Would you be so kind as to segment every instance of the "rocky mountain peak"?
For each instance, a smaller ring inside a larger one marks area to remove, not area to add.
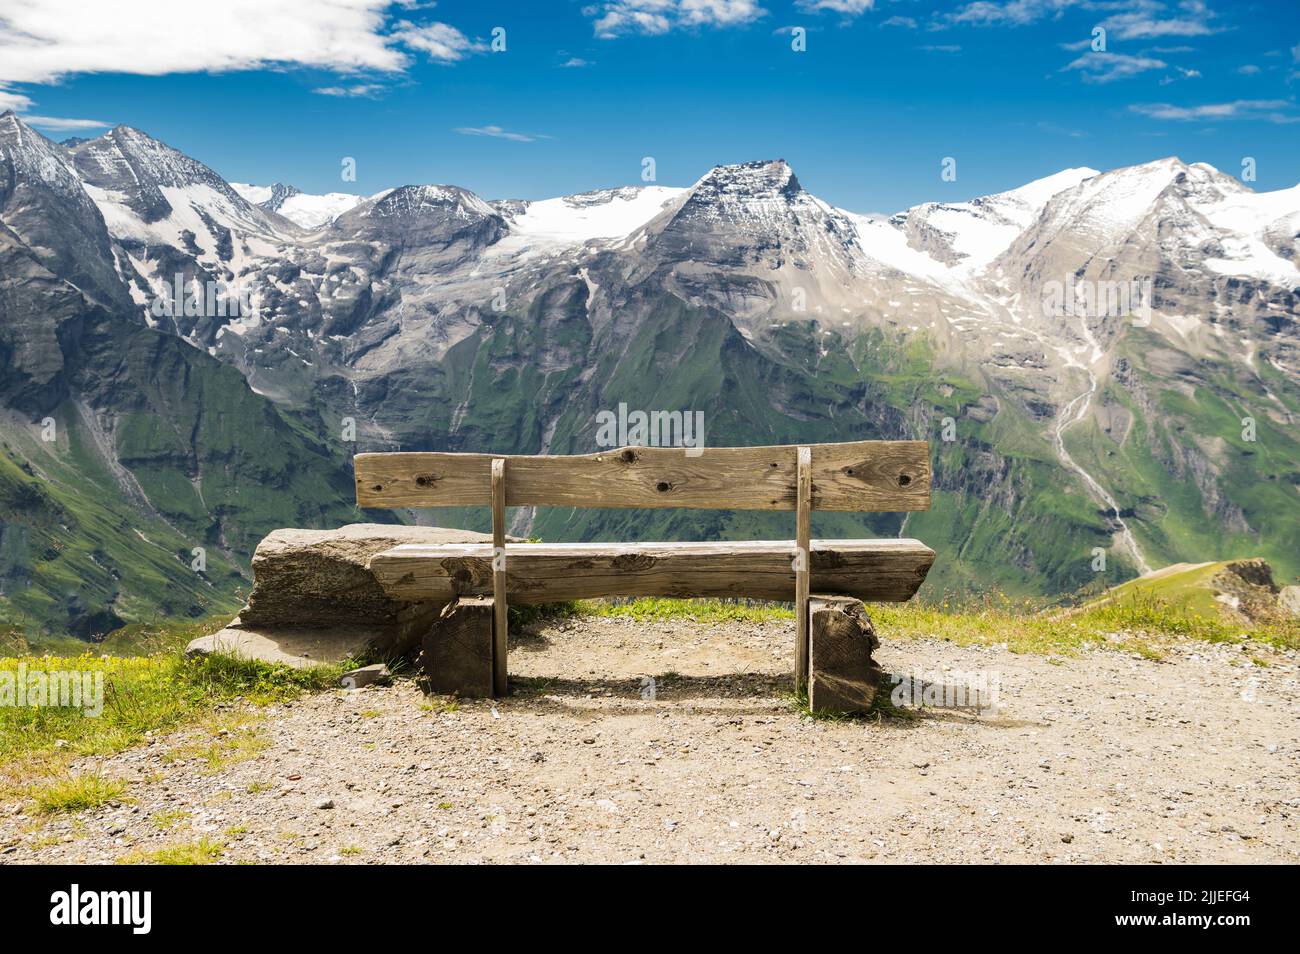
[[[424,246],[430,250],[429,267],[446,268],[501,238],[508,231],[505,219],[496,209],[470,191],[450,185],[407,185],[375,195],[333,219],[329,235],[370,242],[381,242],[396,247]]]
[[[846,217],[803,189],[790,166],[782,159],[717,166],[691,187],[680,201],[647,227],[662,236],[675,235],[689,243],[711,235],[731,245],[740,244],[763,247],[781,247],[790,252],[803,252],[821,244],[827,237],[839,248],[856,243],[855,233]]]
[[[259,203],[262,207],[271,211],[279,211],[287,199],[301,194],[301,190],[291,185],[277,182],[270,187],[270,196],[264,201]]]
[[[262,215],[215,172],[204,164],[133,127],[119,125],[100,137],[80,143],[67,150],[83,182],[108,194],[144,223],[150,224],[171,216],[178,204],[195,204],[206,209],[215,220],[236,218],[260,227],[264,224]],[[214,206],[222,207],[216,215],[210,213]]]
[[[266,461],[295,440],[285,429],[262,441],[271,400],[289,409],[326,405],[366,423],[360,449],[440,448],[587,451],[589,410],[618,403],[709,408],[719,444],[935,435],[936,417],[951,414],[979,455],[935,456],[954,542],[982,573],[1008,563],[1042,572],[1052,591],[1072,591],[1088,573],[1078,554],[1117,538],[1125,562],[1183,555],[1158,529],[1167,512],[1203,540],[1225,536],[1299,569],[1285,535],[1297,511],[1240,480],[1236,422],[1203,401],[1164,402],[1165,382],[1218,399],[1256,419],[1268,436],[1253,447],[1282,485],[1294,469],[1300,298],[1300,188],[1256,194],[1210,166],[1169,158],[1109,173],[1073,168],[998,194],[958,201],[956,188],[891,220],[837,210],[806,190],[782,159],[717,166],[686,190],[651,184],[490,205],[472,192],[449,185],[407,185],[370,196],[302,194],[288,186],[228,186],[202,164],[127,126],[63,148],[0,114],[0,263],[0,404],[29,413],[72,397],[119,414],[124,395],[164,388],[147,409],[159,422],[144,444],[134,418],[121,446],[98,442],[141,485],[125,484],[119,512],[136,514],[143,493],[171,506],[198,458],[187,442],[172,452],[171,434],[195,434],[196,387],[209,387],[221,433],[207,462],[226,468],[232,419],[241,439],[259,439],[236,492],[266,494]],[[1044,288],[1076,279],[1137,292],[1150,315],[1050,313]],[[207,307],[157,314],[159,300],[180,298],[178,280],[193,289],[217,282],[248,293],[254,315]],[[188,533],[229,526],[214,478],[185,509],[198,515]],[[1150,473],[1197,488],[1195,497],[1154,496]],[[538,533],[599,533],[610,525],[538,524]],[[299,450],[299,473],[320,474],[322,462]],[[1062,510],[1062,491],[1096,504]],[[124,544],[139,549],[134,526],[122,518]],[[1007,513],[1026,529],[1008,539]],[[1056,543],[1066,537],[1080,541],[1067,555]],[[345,448],[339,495],[347,499]]]
[[[219,174],[201,162],[133,127],[119,125],[100,137],[84,142],[71,150],[79,170],[92,176],[111,176],[128,169],[136,180],[158,187],[185,188],[197,185],[207,186],[220,193],[238,199],[237,195]]]
[[[702,191],[713,190],[719,193],[732,193],[750,196],[761,195],[783,195],[788,196],[801,192],[802,188],[789,164],[784,159],[751,161],[742,163],[716,166],[700,179],[695,188]]]
[[[66,153],[59,145],[28,126],[10,109],[0,115],[0,168],[7,164],[11,169],[10,185],[14,187],[41,183],[86,208],[93,208],[68,160]],[[0,200],[9,193],[5,184],[0,182]]]
[[[470,191],[451,185],[406,185],[381,194],[357,209],[358,214],[369,217],[406,219],[432,217],[455,219],[471,222],[498,216],[497,212],[487,203]]]

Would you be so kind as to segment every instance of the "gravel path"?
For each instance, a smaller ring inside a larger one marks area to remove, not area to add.
[[[887,671],[936,670],[999,672],[1001,706],[995,715],[934,711],[913,719],[822,721],[800,716],[785,700],[792,623],[707,625],[586,619],[553,624],[511,646],[516,693],[501,702],[428,700],[405,678],[388,687],[321,693],[265,711],[247,723],[180,733],[111,758],[83,760],[77,769],[128,779],[132,801],[54,820],[31,819],[16,805],[0,806],[0,862],[106,862],[204,838],[223,844],[221,862],[822,862],[1300,862],[1300,714],[1296,653],[1184,642],[1159,663],[1110,649],[1063,660],[927,641],[884,641],[878,656]],[[643,699],[649,675],[656,676],[655,699]],[[211,766],[211,747],[226,760]]]

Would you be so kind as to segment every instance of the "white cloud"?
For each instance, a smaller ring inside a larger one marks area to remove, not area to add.
[[[914,18],[905,16],[899,16],[895,15],[881,22],[881,26],[889,26],[913,29],[917,28],[917,22]]]
[[[1098,83],[1106,83],[1131,77],[1150,70],[1166,68],[1167,64],[1161,60],[1148,57],[1109,52],[1098,52],[1093,51],[1084,54],[1065,66],[1061,71],[1080,71],[1085,82]]]
[[[509,131],[497,125],[490,125],[481,127],[459,127],[452,131],[464,135],[497,138],[520,142],[532,142],[550,137],[546,136]]]
[[[992,0],[978,0],[964,5],[945,17],[951,23],[984,26],[1022,26],[1049,18],[1056,19],[1071,8],[1087,11],[1105,10],[1111,13],[1099,23],[1112,37],[1120,39],[1146,39],[1170,36],[1179,37],[1206,36],[1220,31],[1209,22],[1216,16],[1202,0],[1182,0],[1173,11],[1170,4],[1156,0],[1009,0],[1003,3]]]
[[[1300,117],[1288,112],[1295,109],[1295,103],[1287,100],[1275,99],[1271,100],[1236,100],[1228,103],[1210,104],[1188,107],[1180,107],[1164,103],[1130,105],[1130,110],[1153,119],[1177,121],[1195,121],[1233,119],[1260,119],[1275,123],[1292,123],[1300,121]]]
[[[962,46],[955,44],[941,44],[939,45],[924,45],[917,48],[927,52],[953,53],[960,52]]]
[[[1166,86],[1174,83],[1181,79],[1194,79],[1201,78],[1202,74],[1199,70],[1173,66],[1174,73],[1161,78],[1159,82],[1159,86]]]
[[[799,9],[808,12],[817,12],[826,11],[855,16],[874,8],[874,0],[797,0],[796,5]]]
[[[766,15],[767,11],[758,5],[757,0],[614,0],[583,7],[583,14],[595,18],[594,27],[595,35],[606,40],[628,34],[662,35],[676,28],[705,27],[726,27],[746,24]]]
[[[948,17],[952,22],[986,26],[999,25],[1025,25],[1050,16],[1058,16],[1066,9],[1077,4],[1078,0],[1011,0],[1002,4],[988,0],[978,0],[965,5]]]
[[[388,0],[223,0],[219,3],[179,3],[174,0],[121,0],[93,3],[82,0],[0,0],[0,83],[50,83],[75,73],[102,72],[145,75],[250,69],[270,65],[292,65],[345,71],[364,70],[396,71],[406,67],[408,58],[381,34]]]
[[[372,97],[383,91],[384,87],[380,84],[361,83],[343,86],[331,86],[315,88],[312,92],[326,96],[350,98],[363,97]]]
[[[561,68],[583,68],[592,64],[588,61],[578,57],[572,57],[561,64]]]
[[[1120,39],[1149,39],[1168,36],[1185,37],[1209,35],[1220,31],[1209,23],[1215,16],[1201,0],[1187,0],[1179,5],[1183,13],[1167,19],[1164,15],[1167,8],[1165,4],[1151,0],[1138,0],[1132,10],[1114,14],[1101,21],[1101,26]]]
[[[28,108],[32,105],[32,101],[29,97],[6,88],[5,84],[0,83],[0,112],[11,110],[20,111]]]
[[[1252,64],[1246,64],[1238,68],[1237,72],[1243,75],[1255,75],[1260,73],[1261,69],[1258,65]]]
[[[686,25],[728,26],[744,24],[766,15],[766,11],[759,7],[755,0],[679,0],[680,17]]]
[[[225,0],[210,4],[169,0],[119,0],[91,3],[80,0],[0,0],[0,108],[22,112],[36,105],[28,92],[19,92],[16,84],[50,84],[81,73],[120,73],[144,75],[297,67],[328,70],[353,78],[353,82],[319,86],[313,92],[332,97],[367,97],[382,93],[384,86],[366,75],[398,73],[408,68],[417,54],[441,63],[452,63],[486,48],[446,23],[388,22],[386,10],[399,9],[407,15],[432,4],[386,0]],[[99,121],[44,117],[46,129],[93,128]]]
[[[90,130],[111,127],[112,123],[91,119],[86,119],[51,117],[35,115],[22,115],[21,120],[30,126],[56,131]]]
[[[432,59],[444,63],[456,62],[468,55],[486,51],[486,44],[470,40],[459,30],[445,23],[437,22],[421,26],[403,21],[398,23],[391,37],[409,48],[427,53]]]

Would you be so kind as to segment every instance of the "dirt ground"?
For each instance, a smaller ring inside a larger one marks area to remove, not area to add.
[[[1271,654],[1261,668],[1241,646],[1183,642],[1158,663],[1110,649],[1062,659],[884,636],[878,658],[888,672],[997,673],[1001,684],[996,714],[930,710],[919,717],[827,722],[802,715],[788,701],[792,623],[729,624],[583,619],[552,624],[511,646],[513,696],[499,702],[427,700],[408,678],[386,687],[320,693],[270,710],[224,736],[211,728],[174,735],[113,757],[83,760],[76,768],[129,780],[128,800],[71,817],[32,819],[16,803],[0,807],[0,862],[109,862],[207,838],[224,862],[350,863],[481,862],[1246,862],[1300,862],[1300,705],[1296,654]],[[230,751],[215,763],[201,751],[214,744]]]

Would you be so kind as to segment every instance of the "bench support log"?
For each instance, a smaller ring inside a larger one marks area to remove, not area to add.
[[[429,692],[437,694],[457,694],[466,698],[492,697],[495,689],[493,631],[494,601],[488,597],[461,597],[446,605],[423,639],[420,663]]]
[[[506,493],[505,458],[497,458],[492,462],[491,479],[493,539],[493,597],[494,605],[493,628],[493,678],[494,694],[498,697],[506,696],[508,689],[507,655],[508,651],[508,614],[506,578],[505,521]]]
[[[807,686],[809,653],[808,602],[810,583],[809,573],[811,545],[811,449],[805,445],[797,448],[796,549],[794,564],[795,575],[796,629],[795,660],[795,674],[796,692]]]
[[[871,656],[879,643],[861,602],[851,597],[827,595],[814,595],[808,599],[809,641],[808,702],[810,710],[820,713],[848,714],[865,712],[870,709],[883,680],[883,673]]]

